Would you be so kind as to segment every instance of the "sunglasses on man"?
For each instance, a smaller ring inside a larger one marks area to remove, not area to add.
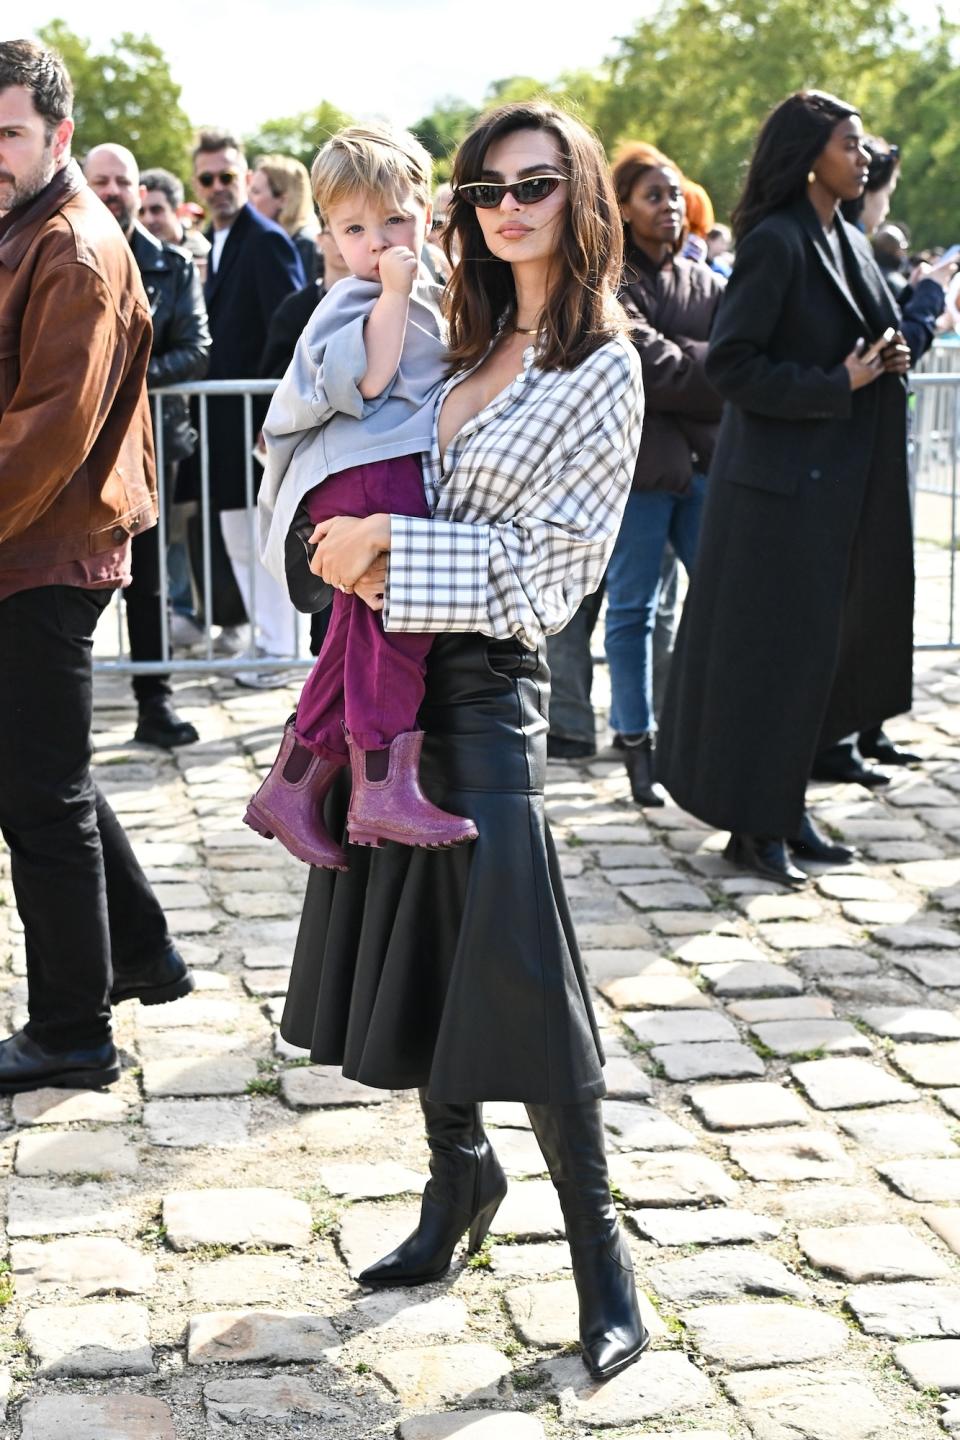
[[[456,193],[471,205],[477,208],[493,209],[499,206],[506,194],[511,194],[518,203],[528,205],[540,202],[556,191],[564,177],[554,174],[546,174],[527,177],[508,183],[484,181],[462,184],[456,188]]]
[[[196,176],[197,183],[206,189],[211,187],[218,178],[222,186],[229,186],[235,183],[238,177],[238,172],[233,170],[224,170],[220,172],[202,172]]]

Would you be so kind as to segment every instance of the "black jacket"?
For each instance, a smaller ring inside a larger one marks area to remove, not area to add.
[[[302,289],[284,299],[271,319],[258,373],[264,377],[282,378],[289,365],[300,337],[311,315],[326,292],[322,281],[314,280]]]
[[[642,361],[644,392],[644,426],[634,477],[634,489],[686,493],[695,472],[706,473],[711,460],[722,408],[721,399],[705,375],[707,344],[726,280],[707,266],[678,256],[658,267],[642,251],[628,244],[620,298],[633,323],[633,340]]]
[[[269,323],[282,300],[304,286],[302,265],[294,243],[279,226],[264,218],[248,204],[241,209],[231,226],[215,272],[209,265],[204,289],[212,338],[209,379],[249,379],[258,377]],[[247,500],[246,478],[248,470],[255,490],[262,474],[249,452],[267,410],[268,399],[255,399],[251,410],[251,437],[246,434],[243,399],[236,397],[211,397],[208,407],[211,497],[215,511],[246,508]],[[199,497],[199,467],[194,457],[181,471],[180,498]]]
[[[211,340],[201,286],[192,258],[183,250],[158,240],[136,222],[129,239],[151,308],[153,324],[153,340],[147,378],[150,389],[203,378],[207,373]],[[163,401],[163,457],[165,463],[183,459],[193,451],[197,436],[190,423],[189,405],[185,397],[169,397]]]
[[[681,807],[716,826],[754,835],[796,835],[813,757],[819,748],[910,708],[912,676],[913,557],[906,454],[906,385],[892,373],[853,393],[843,361],[861,336],[871,343],[900,318],[865,237],[838,219],[847,279],[838,274],[816,213],[806,198],[762,221],[743,241],[714,326],[705,372],[726,402],[710,477],[694,576],[688,593],[664,704],[658,752],[659,775]]]

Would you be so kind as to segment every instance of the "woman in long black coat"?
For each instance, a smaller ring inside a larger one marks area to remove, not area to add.
[[[738,259],[714,326],[706,373],[726,402],[711,472],[695,576],[683,615],[661,726],[658,775],[681,807],[731,834],[728,857],[742,866],[790,883],[804,882],[788,851],[810,858],[848,859],[850,852],[827,844],[804,811],[805,786],[818,748],[911,707],[913,556],[907,481],[905,372],[910,353],[897,333],[897,312],[865,238],[840,218],[838,205],[862,192],[869,164],[859,114],[832,96],[803,91],[780,104],[763,126],[735,219]]]

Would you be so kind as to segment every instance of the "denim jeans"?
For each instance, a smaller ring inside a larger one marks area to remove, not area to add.
[[[18,592],[0,602],[0,672],[3,688],[0,710],[0,830],[10,850],[13,891],[25,932],[29,1020],[25,1030],[36,1040],[54,1050],[102,1043],[110,1034],[109,992],[113,978],[163,955],[171,942],[163,912],[113,811],[93,781],[90,770],[92,703],[92,642],[95,625],[113,592],[64,586],[45,586]]]
[[[591,700],[593,673],[591,641],[603,600],[604,586],[602,582],[597,591],[585,597],[567,625],[560,631],[547,637],[546,654],[551,678],[550,735],[595,746],[596,741],[594,709]]]
[[[610,672],[612,696],[610,727],[622,734],[640,734],[655,731],[652,641],[661,584],[661,568],[664,548],[668,540],[689,575],[693,570],[706,487],[706,477],[694,474],[689,491],[684,495],[654,491],[635,491],[629,496],[622,525],[606,575],[607,603],[605,646]]]

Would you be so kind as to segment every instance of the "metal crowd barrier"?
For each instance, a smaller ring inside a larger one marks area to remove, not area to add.
[[[288,657],[275,659],[256,655],[259,631],[256,620],[258,534],[255,494],[253,398],[271,395],[279,382],[273,378],[260,380],[221,380],[188,382],[151,391],[158,484],[159,511],[161,658],[153,661],[132,661],[125,640],[123,606],[117,605],[117,654],[111,658],[97,654],[94,667],[98,672],[118,674],[217,673],[232,675],[247,671],[267,672],[309,668],[313,657],[303,653],[304,618],[291,606],[290,652]],[[244,491],[250,534],[250,561],[248,568],[250,639],[244,652],[226,657],[217,655],[210,617],[213,613],[213,585],[211,525],[219,523],[217,512],[211,510],[209,434],[209,397],[241,397],[243,404],[244,457]],[[198,398],[198,443],[200,490],[198,509],[202,541],[201,575],[196,577],[202,601],[203,627],[201,640],[189,648],[202,654],[174,655],[171,650],[169,611],[169,578],[167,564],[169,497],[165,496],[166,474],[162,417],[165,398],[177,396]]]
[[[309,668],[312,658],[303,652],[304,620],[291,606],[291,632],[289,656],[277,660],[256,655],[257,521],[255,498],[253,398],[273,394],[277,380],[199,381],[173,386],[152,392],[158,476],[161,489],[159,515],[162,657],[154,661],[131,661],[125,643],[122,605],[117,605],[117,655],[110,657],[97,653],[94,668],[103,673],[132,674],[171,673],[219,673],[230,676],[247,671],[278,671]],[[211,510],[208,402],[210,397],[241,397],[243,404],[246,512],[249,520],[251,561],[248,570],[251,618],[249,647],[245,653],[226,657],[216,654],[210,618],[213,612],[211,545],[211,525],[219,521]],[[191,648],[203,653],[186,656],[171,654],[168,612],[169,584],[166,562],[168,534],[162,418],[162,405],[167,396],[198,397],[200,498],[199,511],[202,539],[202,562],[199,588],[202,596],[204,623],[201,643]],[[947,581],[948,619],[946,639],[918,643],[917,649],[960,648],[955,620],[957,589],[956,561],[960,456],[960,344],[937,343],[919,373],[912,375],[910,458],[912,487],[916,492],[938,496],[949,501],[949,538],[947,574],[935,576],[937,585]]]
[[[924,523],[918,526],[920,541],[917,551],[918,591],[917,636],[916,650],[959,649],[957,614],[958,481],[960,477],[960,370],[942,365],[941,353],[929,369],[911,376],[911,407],[909,448],[911,485],[917,506],[926,506]],[[934,625],[935,638],[928,638],[931,609],[939,616]],[[953,347],[956,354],[949,359],[960,358],[960,347]]]

